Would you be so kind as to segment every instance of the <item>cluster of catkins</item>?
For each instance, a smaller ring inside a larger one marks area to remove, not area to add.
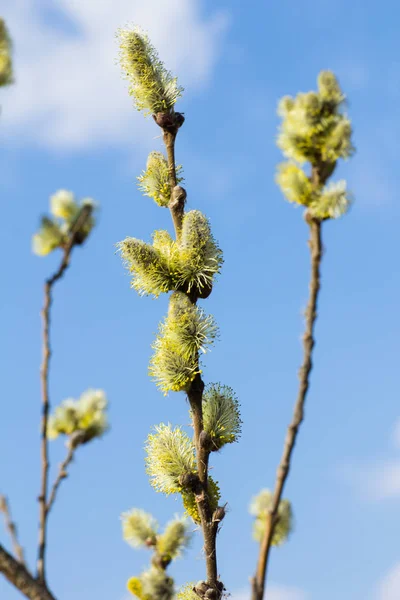
[[[171,291],[168,314],[160,326],[149,368],[150,374],[162,392],[179,391],[188,392],[194,380],[201,372],[199,357],[206,352],[217,336],[217,328],[212,318],[196,305],[198,298],[207,298],[211,292],[215,275],[219,273],[223,262],[222,253],[214,239],[207,219],[200,211],[192,210],[184,214],[175,240],[164,230],[155,231],[151,244],[129,237],[118,245],[122,257],[132,275],[132,285],[139,294],[157,296]],[[318,91],[299,94],[294,98],[287,96],[280,101],[278,111],[282,119],[277,143],[288,160],[279,165],[276,180],[288,200],[306,207],[308,217],[318,222],[339,217],[347,211],[351,201],[344,179],[328,185],[328,180],[335,170],[338,159],[348,157],[353,153],[351,124],[343,110],[345,99],[334,73],[325,70],[318,76]],[[183,123],[183,117],[174,111],[174,106],[183,91],[173,76],[165,68],[148,38],[139,28],[119,30],[120,62],[137,108],[152,115],[157,124],[164,129],[177,122],[177,114],[181,117],[178,127]],[[181,494],[187,517],[196,523],[200,522],[193,485],[197,472],[194,443],[180,427],[160,424],[147,440],[147,469],[155,489],[166,494]],[[237,399],[230,388],[213,384],[205,387],[202,401],[203,407],[204,433],[209,441],[209,451],[219,451],[224,444],[236,441],[240,433],[241,423]],[[186,192],[178,185],[183,181],[182,166],[174,167],[176,174],[171,185],[171,166],[161,152],[150,152],[145,172],[138,177],[140,190],[160,206],[173,208],[174,192],[179,189],[186,198]],[[152,570],[131,581],[130,590],[142,600],[149,598],[169,600],[173,592],[172,581],[153,564]],[[250,511],[255,517],[254,538],[261,542],[272,503],[272,494],[263,489],[253,501]],[[279,545],[287,539],[292,527],[292,510],[288,500],[280,500],[272,544]],[[209,477],[209,499],[213,512],[218,506],[220,497],[218,484]],[[201,587],[188,585],[179,594],[182,600],[190,600],[201,594]],[[141,527],[150,522],[146,513],[134,512],[136,523],[140,515]],[[152,532],[150,546],[157,547],[156,534]],[[306,173],[302,167],[308,161],[311,172]]]
[[[346,190],[346,182],[342,180],[326,185],[325,181],[334,172],[338,158],[348,158],[354,150],[351,141],[352,127],[349,119],[342,110],[345,99],[335,75],[329,71],[324,71],[318,76],[318,92],[299,93],[295,98],[286,95],[279,103],[278,112],[282,120],[277,142],[283,153],[290,160],[279,165],[276,180],[288,200],[307,207],[310,216],[322,220],[339,217],[347,211],[352,197]],[[302,168],[304,162],[309,162],[312,170],[318,170],[318,180],[313,176],[313,172],[308,176]]]
[[[50,197],[50,209],[52,217],[43,216],[41,220],[41,225],[39,231],[33,236],[32,243],[33,252],[38,255],[43,256],[48,254],[57,248],[66,248],[71,239],[72,232],[74,235],[74,244],[82,244],[86,239],[93,228],[95,222],[93,214],[95,207],[94,201],[90,198],[83,198],[80,203],[77,202],[73,193],[66,190],[60,190]],[[88,214],[77,231],[75,227],[83,209],[88,210]]]
[[[181,226],[174,240],[166,230],[155,231],[151,244],[135,238],[127,238],[118,245],[123,261],[132,275],[132,286],[139,294],[157,297],[162,293],[171,292],[168,313],[161,325],[153,346],[154,352],[150,362],[149,373],[165,396],[170,392],[188,392],[195,378],[201,373],[200,356],[206,353],[218,334],[217,327],[212,316],[206,314],[196,303],[199,298],[207,298],[211,292],[215,276],[219,273],[223,262],[222,253],[213,236],[207,219],[199,210],[192,210],[183,215]],[[187,523],[200,524],[195,492],[195,482],[198,477],[194,441],[182,428],[160,423],[148,438],[146,445],[146,464],[152,486],[161,493],[181,495],[185,511],[184,520],[178,519],[172,522],[160,537],[157,533],[152,518],[142,511],[136,509],[122,516],[124,538],[135,546],[143,545],[153,548],[155,553],[151,568],[139,577],[131,578],[128,583],[129,590],[142,600],[169,600],[174,593],[173,582],[165,572],[166,566],[188,542]],[[153,115],[159,125],[173,118],[175,102],[183,91],[169,72],[165,70],[147,36],[139,28],[119,30],[120,61],[127,78],[138,109]],[[203,430],[209,444],[209,452],[218,451],[226,444],[235,442],[240,435],[241,423],[238,402],[232,389],[219,384],[212,384],[205,387],[202,398]],[[171,185],[168,161],[161,152],[151,152],[144,172],[138,177],[140,190],[162,207],[170,206],[174,190]],[[215,512],[219,504],[220,494],[217,482],[208,477],[208,493],[211,512]],[[183,182],[182,167],[176,166],[176,184]],[[173,550],[165,551],[165,536],[170,536]]]
[[[95,203],[91,198],[85,198],[80,203],[76,202],[74,194],[66,190],[60,190],[50,197],[50,207],[53,218],[42,217],[40,230],[32,237],[32,248],[35,254],[42,256],[46,255],[58,248],[65,249],[72,243],[80,245],[85,241],[95,225],[93,214]],[[50,415],[47,425],[47,438],[53,440],[62,435],[66,437],[66,445],[73,450],[79,446],[101,436],[108,430],[109,426],[106,412],[108,403],[103,390],[89,389],[81,395],[79,399],[68,398],[55,408],[54,414]],[[81,215],[83,210],[87,211],[85,215]],[[79,222],[81,216],[86,217]]]
[[[107,431],[109,427],[106,413],[107,405],[107,400],[103,390],[99,390],[89,389],[81,395],[78,400],[70,398],[63,401],[59,406],[55,408],[54,414],[49,417],[47,429],[47,437],[50,439],[55,439],[61,435],[67,436],[67,442],[69,446],[75,447],[100,437]]]

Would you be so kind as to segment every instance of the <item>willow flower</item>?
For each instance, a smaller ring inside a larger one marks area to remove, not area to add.
[[[253,529],[253,536],[256,541],[261,542],[265,533],[266,523],[268,516],[268,512],[272,505],[272,494],[268,489],[264,489],[255,497],[254,497],[250,506],[250,512],[255,518]],[[272,541],[272,545],[277,546],[282,545],[287,539],[293,528],[293,515],[290,502],[286,499],[282,499],[279,504],[278,511],[278,519],[274,529]]]
[[[64,219],[69,222],[74,219],[77,215],[79,211],[79,206],[75,200],[73,192],[66,190],[62,189],[53,194],[50,198],[50,209],[53,215],[56,217]]]
[[[195,494],[193,491],[183,489],[181,494],[186,515],[192,518],[195,524],[200,524],[201,520]],[[208,478],[208,495],[211,513],[213,513],[218,506],[220,498],[221,498],[219,484],[210,475]]]
[[[163,533],[158,536],[157,545],[157,551],[162,555],[166,557],[170,560],[172,560],[181,556],[183,550],[188,547],[189,544],[192,537],[192,532],[190,531],[188,522],[186,518],[177,516],[167,524]]]
[[[169,203],[171,195],[171,189],[169,179],[169,173],[167,160],[161,152],[154,151],[149,154],[146,166],[146,170],[137,178],[139,183],[138,186],[144,195],[152,198],[160,206],[167,207]],[[176,168],[177,184],[181,183],[184,179],[180,175],[182,168],[179,164]]]
[[[222,251],[218,246],[212,234],[208,220],[200,211],[192,210],[185,214],[183,221],[180,242],[180,262],[179,285],[185,287],[189,293],[194,286],[199,292],[211,288],[215,275],[219,273],[223,262]]]
[[[172,600],[174,593],[174,584],[173,579],[168,576],[164,570],[152,567],[144,572],[138,577],[133,577],[128,580],[127,585],[128,590],[140,600]]]
[[[351,127],[346,115],[341,112],[341,108],[344,98],[336,78],[331,72],[321,72],[318,79],[318,92],[311,91],[306,93],[300,93],[294,98],[286,96],[281,100],[278,106],[278,113],[282,118],[277,143],[287,157],[301,164],[308,160],[315,165],[320,160],[333,163],[339,158],[345,158],[351,154],[353,150],[350,140],[351,134]]]
[[[158,527],[157,521],[148,513],[140,509],[132,509],[131,511],[123,513],[121,516],[123,533],[123,539],[133,547],[148,546],[153,546],[156,544]]]
[[[321,192],[321,193],[315,195],[314,199],[309,206],[309,210],[312,215],[320,219],[337,218],[341,216],[347,212],[351,203],[351,196],[347,190],[347,185],[345,180],[341,180],[337,182],[332,182],[325,186]]]
[[[147,114],[172,111],[177,100],[182,95],[183,89],[177,85],[177,78],[172,76],[170,72],[166,70],[149,38],[145,32],[138,27],[118,29],[117,34],[120,49],[119,60],[122,70],[129,83],[129,93],[134,99],[136,108]]]
[[[39,231],[32,237],[32,249],[34,253],[40,256],[44,256],[50,253],[57,248],[62,247],[66,242],[66,237],[63,233],[58,223],[47,217],[42,217]]]
[[[167,495],[181,492],[182,487],[180,481],[182,476],[196,472],[195,457],[195,449],[192,441],[184,431],[179,427],[172,428],[171,424],[161,424],[155,427],[155,433],[149,435],[145,446],[146,452],[146,470],[150,477],[151,484],[157,491],[165,493]]]
[[[325,101],[332,102],[337,105],[341,104],[344,101],[345,97],[341,89],[338,81],[336,77],[332,71],[321,71],[318,76],[318,90],[321,98]]]
[[[160,390],[166,394],[170,391],[186,391],[197,374],[200,372],[198,356],[199,352],[205,353],[209,347],[214,341],[218,331],[213,318],[193,304],[184,292],[174,292],[171,296],[169,306],[168,316],[160,326],[158,335],[153,345],[154,353],[149,364],[149,374],[155,381]]]
[[[233,391],[230,387],[217,384],[209,384],[206,388],[203,394],[203,415],[204,429],[210,436],[212,443],[211,449],[215,451],[219,450],[226,444],[238,441],[241,431],[241,426],[242,422],[240,418],[239,403]]]
[[[177,600],[198,600],[199,597],[194,590],[195,582],[191,583],[188,583],[181,587],[178,592],[176,598],[177,596]]]
[[[289,201],[307,206],[310,202],[312,194],[312,186],[309,179],[301,167],[297,166],[294,162],[284,162],[279,165],[276,177],[276,181],[284,194]]]
[[[157,298],[161,293],[166,292],[173,288],[173,281],[168,263],[164,256],[153,246],[135,238],[126,238],[125,240],[116,245],[127,268],[133,274],[131,285],[141,295],[152,295]]]
[[[73,434],[80,433],[79,439],[79,443],[86,443],[95,438],[101,437],[109,428],[106,412],[107,406],[107,400],[103,390],[97,390],[89,389],[80,396],[79,400],[69,399],[65,400],[55,409],[54,414],[49,417],[47,435],[48,439],[54,439],[61,435],[73,436]]]

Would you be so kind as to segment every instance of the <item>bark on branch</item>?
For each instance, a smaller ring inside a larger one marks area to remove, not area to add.
[[[196,454],[197,466],[201,489],[201,493],[196,495],[197,503],[201,521],[202,530],[204,541],[204,548],[206,564],[207,582],[209,586],[215,590],[218,598],[220,594],[220,588],[218,585],[218,577],[216,547],[216,538],[218,530],[218,523],[213,518],[208,493],[208,467],[210,450],[202,444],[203,423],[202,404],[202,400],[204,384],[199,374],[193,382],[188,393],[188,397],[193,417],[194,435]]]
[[[218,580],[216,548],[216,538],[218,530],[218,521],[214,520],[210,504],[208,492],[208,466],[210,451],[202,442],[203,424],[202,399],[204,384],[199,373],[192,383],[188,392],[188,397],[193,417],[194,437],[197,467],[199,479],[199,493],[195,494],[202,527],[206,565],[207,583],[215,599],[219,600],[223,586]],[[175,230],[176,239],[179,240],[182,228],[186,196],[186,191],[177,184],[175,157],[175,140],[179,127],[163,129],[163,137],[167,152],[167,157],[169,172],[169,181],[171,189],[171,198],[169,206]],[[193,294],[189,294],[189,298],[194,305],[197,301],[197,291]]]
[[[320,285],[320,266],[322,255],[321,228],[321,221],[312,218],[308,219],[310,234],[309,244],[311,256],[311,267],[310,294],[305,317],[305,332],[303,338],[303,363],[299,372],[299,378],[300,382],[297,400],[294,409],[293,417],[287,431],[283,452],[277,473],[271,508],[268,515],[264,536],[261,543],[256,573],[252,581],[252,600],[262,600],[264,594],[268,563],[275,525],[277,521],[279,504],[282,497],[284,486],[290,470],[292,454],[300,425],[304,417],[304,407],[309,384],[309,379],[312,366],[312,351],[315,343],[314,334],[314,329],[317,316],[317,304]]]
[[[169,180],[171,191],[171,197],[169,205],[177,239],[178,241],[181,233],[186,196],[186,192],[182,187],[177,185],[176,167],[175,158],[175,141],[178,129],[175,131],[164,130],[163,137],[167,152],[167,158],[169,174]]]
[[[45,584],[35,579],[25,566],[18,561],[11,555],[0,545],[0,571],[8,581],[26,597],[30,600],[56,600],[55,596],[50,592]]]

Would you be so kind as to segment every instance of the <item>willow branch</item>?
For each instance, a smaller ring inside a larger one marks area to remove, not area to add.
[[[48,589],[45,584],[34,578],[24,565],[23,565],[10,554],[0,545],[0,571],[8,581],[26,597],[30,600],[57,600]]]
[[[7,498],[3,494],[0,497],[0,512],[3,512],[5,521],[5,524],[10,536],[12,544],[13,550],[20,563],[24,565],[25,563],[23,549],[19,543],[16,524],[12,521],[11,512]]]
[[[278,516],[278,510],[284,487],[290,470],[292,453],[294,448],[300,425],[304,417],[304,407],[310,380],[310,373],[312,369],[312,351],[315,344],[314,331],[317,314],[317,304],[320,285],[320,266],[322,255],[321,230],[321,221],[312,218],[308,220],[310,231],[310,237],[309,244],[311,256],[311,267],[310,294],[305,317],[305,330],[303,338],[303,362],[299,372],[299,389],[292,420],[287,431],[283,452],[277,472],[271,507],[268,514],[264,535],[261,543],[257,568],[252,584],[252,600],[262,600],[264,593],[268,563],[273,535]]]
[[[218,522],[213,520],[208,493],[208,466],[210,450],[205,443],[203,425],[202,400],[204,384],[199,373],[192,383],[188,392],[188,397],[192,413],[193,421],[197,468],[199,477],[199,488],[196,499],[200,517],[203,536],[206,563],[207,583],[215,592],[216,598],[220,598],[221,590],[218,581],[216,546],[216,539],[218,528]],[[178,241],[181,233],[186,196],[186,191],[177,184],[175,157],[175,141],[178,128],[171,127],[163,130],[163,137],[166,148],[169,173],[169,181],[171,189],[171,199],[169,205],[177,239]],[[195,304],[197,300],[197,294],[189,295],[191,301]]]
[[[203,428],[202,400],[204,384],[199,374],[192,384],[188,392],[188,397],[192,413],[197,466],[200,483],[200,493],[196,495],[196,499],[200,516],[203,536],[204,540],[204,548],[206,564],[207,582],[209,586],[215,590],[219,595],[217,562],[216,547],[216,538],[218,530],[218,522],[213,520],[208,493],[208,467],[210,451],[206,442],[206,437]]]
[[[69,241],[63,250],[63,258],[57,271],[45,282],[44,291],[44,306],[42,310],[43,330],[43,356],[41,370],[42,404],[41,439],[41,488],[39,498],[39,538],[37,568],[38,580],[45,582],[45,558],[47,527],[47,501],[49,465],[48,452],[47,426],[50,407],[49,396],[49,368],[51,355],[50,336],[50,313],[52,301],[52,289],[54,284],[62,278],[70,263],[71,253],[77,239],[80,230],[92,212],[92,207],[85,204],[71,228]]]
[[[174,130],[165,130],[164,128],[163,137],[167,152],[167,157],[169,176],[169,182],[171,190],[171,198],[169,204],[171,214],[175,230],[176,238],[179,239],[182,227],[186,197],[186,193],[184,189],[177,185],[176,167],[175,158],[175,142],[178,129]]]
[[[73,460],[75,448],[71,445],[69,445],[67,455],[64,461],[60,465],[58,474],[56,479],[52,487],[46,507],[46,516],[50,511],[56,498],[57,493],[61,483],[68,475],[67,469],[70,464]]]

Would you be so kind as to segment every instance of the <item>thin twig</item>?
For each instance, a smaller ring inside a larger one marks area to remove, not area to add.
[[[50,336],[50,312],[52,301],[52,289],[54,284],[62,278],[70,263],[71,253],[74,246],[77,241],[77,237],[81,228],[89,217],[93,208],[89,205],[85,205],[78,215],[76,220],[71,229],[69,242],[63,250],[63,258],[57,271],[50,278],[46,280],[44,288],[44,306],[42,310],[43,330],[43,357],[41,369],[42,399],[41,444],[41,490],[39,498],[39,544],[38,549],[37,572],[39,581],[45,582],[45,558],[47,523],[47,505],[48,475],[49,469],[48,448],[47,429],[50,406],[49,397],[49,367],[51,355]]]
[[[14,552],[19,562],[23,565],[25,565],[24,555],[22,546],[19,543],[16,524],[12,519],[11,512],[7,498],[3,494],[0,497],[0,512],[3,512],[5,521],[5,524],[10,536]]]
[[[68,476],[67,469],[69,465],[73,460],[75,448],[71,445],[69,445],[67,455],[64,461],[60,465],[58,474],[56,479],[52,487],[46,507],[46,514],[48,515],[55,501],[58,489],[62,481]]]
[[[299,378],[300,382],[297,400],[294,409],[293,417],[287,431],[282,457],[278,469],[272,500],[272,504],[267,517],[266,527],[260,548],[257,570],[252,582],[252,600],[263,600],[268,562],[274,530],[277,521],[279,505],[284,487],[291,465],[291,458],[299,427],[304,417],[304,406],[309,385],[309,379],[312,366],[312,351],[315,343],[314,334],[314,329],[317,316],[317,304],[320,285],[320,266],[322,255],[321,228],[321,221],[314,219],[309,219],[310,233],[309,243],[311,256],[311,267],[310,294],[305,319],[305,332],[303,338],[303,347],[304,351],[303,362],[299,372]]]

